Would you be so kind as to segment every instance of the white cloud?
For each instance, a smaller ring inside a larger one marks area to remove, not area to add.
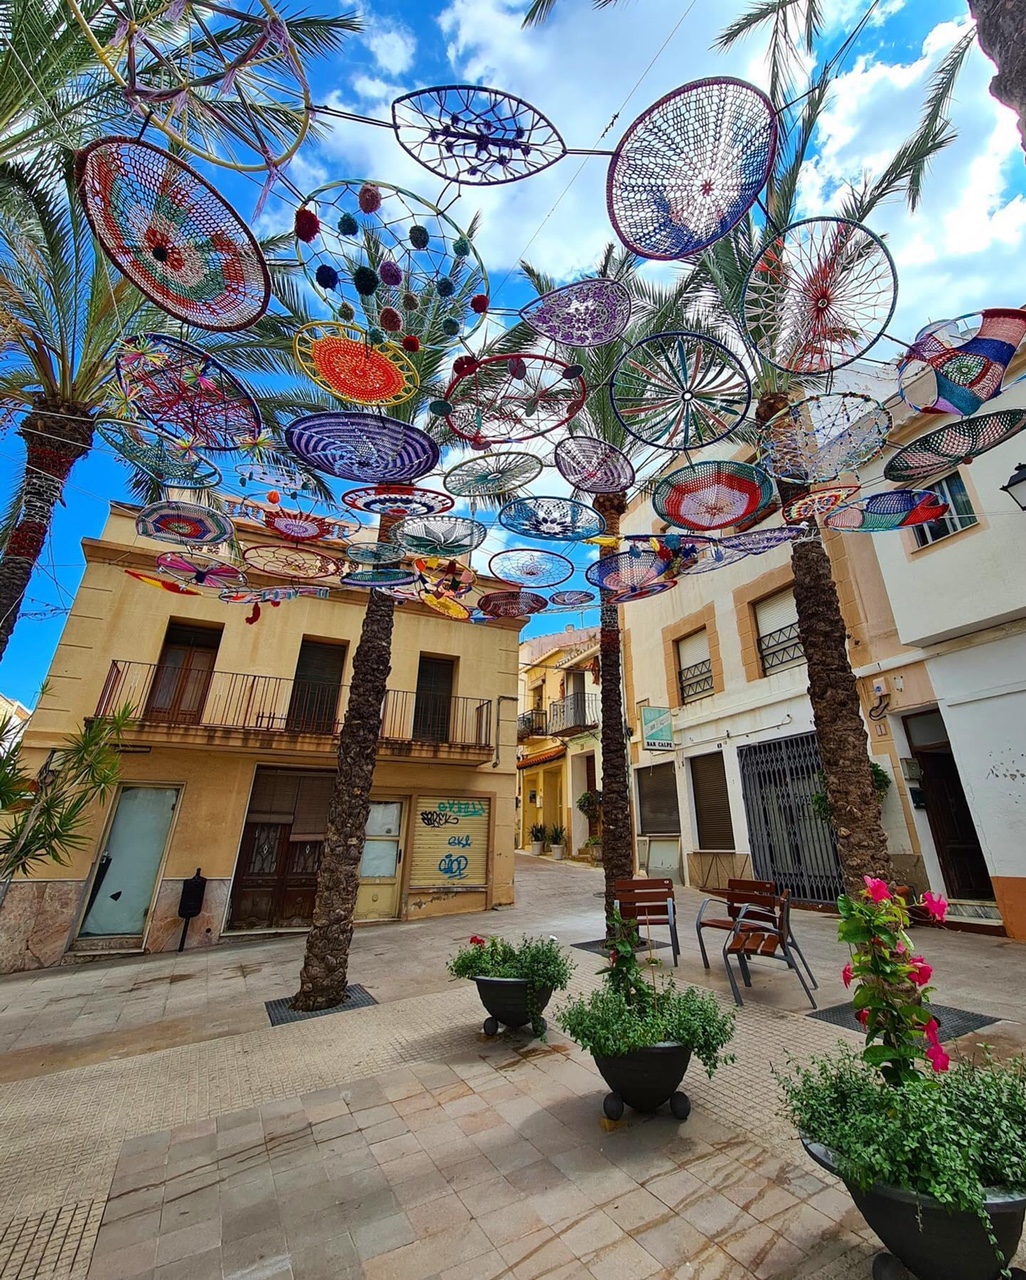
[[[351,82],[352,89],[359,97],[369,102],[379,104],[389,104],[401,91],[395,86],[381,79],[360,74],[354,77]]]
[[[417,42],[412,32],[402,24],[383,20],[369,22],[361,38],[381,70],[392,75],[404,75],[413,65],[417,50]]]

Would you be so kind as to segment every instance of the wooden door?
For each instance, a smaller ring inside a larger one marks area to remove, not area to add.
[[[921,770],[921,785],[926,805],[926,811],[949,897],[956,899],[993,900],[994,892],[970,810],[966,800],[956,764],[951,750],[937,749],[913,751]]]
[[[155,672],[146,708],[146,720],[172,724],[195,724],[200,722],[216,658],[216,650],[166,644]]]
[[[280,823],[247,822],[241,845],[238,866],[232,889],[231,906],[228,928],[233,929],[263,929],[276,927],[289,851],[290,824]]]
[[[455,663],[450,659],[420,657],[413,724],[413,737],[415,741],[443,743],[449,741],[450,716]]]

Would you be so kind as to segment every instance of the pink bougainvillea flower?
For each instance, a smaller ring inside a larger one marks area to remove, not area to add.
[[[863,876],[866,887],[865,891],[868,897],[875,903],[880,903],[891,899],[891,894],[885,882],[878,878]]]
[[[861,1009],[856,1012],[856,1017],[859,1023],[864,1027],[866,1027],[868,1023],[868,1010],[864,1009]]]
[[[910,962],[911,968],[909,978],[916,986],[925,987],[932,977],[933,969],[921,956],[913,956]]]
[[[940,1047],[940,1042],[938,1034],[939,1025],[935,1019],[931,1018],[924,1028],[924,1035],[931,1046],[936,1047]]]
[[[846,988],[850,987],[853,976],[853,971],[851,963],[849,962],[844,967],[842,971],[842,979]]]
[[[939,1045],[931,1045],[926,1052],[926,1056],[930,1062],[934,1072],[939,1073],[946,1072],[950,1066],[950,1058],[943,1048]]]
[[[486,939],[478,935],[472,935],[469,941],[471,945],[478,946],[482,946],[486,945]]]
[[[908,950],[904,943],[898,941],[895,947],[896,954],[900,956],[904,956],[908,954]]]
[[[613,965],[617,962],[617,953],[615,950],[611,950],[609,954],[610,964]]]
[[[922,905],[931,916],[940,923],[945,920],[949,904],[945,898],[941,895],[928,891],[922,896]]]

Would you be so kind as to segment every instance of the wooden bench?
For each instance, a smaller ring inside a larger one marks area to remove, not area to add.
[[[615,905],[623,919],[633,921],[639,926],[639,933],[643,925],[668,925],[674,965],[678,966],[680,949],[676,925],[676,909],[673,880],[667,878],[635,878],[615,881]]]
[[[790,893],[785,890],[776,901],[775,917],[772,922],[765,920],[763,906],[742,906],[734,926],[723,947],[724,964],[736,1004],[742,1007],[743,1001],[730,964],[731,957],[736,958],[745,987],[751,987],[749,960],[755,958],[779,960],[795,972],[813,1008],[817,1008],[815,999],[798,962],[799,955],[815,987],[815,982],[807,963],[793,942],[790,923]],[[751,910],[756,914],[749,916]]]

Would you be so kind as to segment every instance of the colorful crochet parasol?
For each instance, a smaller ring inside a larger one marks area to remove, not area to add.
[[[482,595],[476,604],[482,613],[491,618],[510,618],[528,616],[543,611],[547,604],[546,598],[530,591],[498,591]]]
[[[243,560],[254,569],[273,577],[310,581],[334,576],[341,571],[338,561],[315,550],[291,543],[287,544],[249,546],[243,553]]]
[[[301,460],[320,471],[359,483],[405,483],[418,479],[433,469],[439,459],[439,448],[436,442],[423,431],[399,420],[368,412],[350,411],[346,412],[323,412],[296,419],[285,431],[286,444]]]
[[[431,515],[446,512],[454,506],[454,499],[446,494],[407,485],[392,485],[382,484],[367,488],[350,490],[342,495],[342,502],[354,510],[397,517]]]
[[[634,121],[615,150],[607,175],[607,207],[615,233],[628,248],[646,258],[673,260],[695,254],[727,234],[755,202],[773,166],[777,139],[776,113],[768,97],[756,87],[736,79],[719,77],[690,82],[663,97]]]
[[[574,574],[573,562],[555,552],[533,548],[515,548],[494,554],[489,561],[489,573],[493,576],[516,585],[542,588],[554,586],[567,580]]]
[[[282,537],[295,542],[318,541],[335,535],[338,531],[337,522],[312,514],[276,508],[262,510],[264,522],[267,528]]]
[[[514,499],[501,508],[498,517],[500,524],[518,534],[538,539],[578,542],[602,534],[605,529],[605,519],[591,508],[577,501],[553,496],[533,496]]]
[[[742,550],[749,555],[761,555],[782,545],[805,537],[807,532],[803,529],[785,526],[771,529],[746,531],[719,538],[719,546],[725,550]]]
[[[1026,426],[1026,409],[1006,409],[970,417],[938,428],[901,449],[889,459],[884,469],[886,479],[905,484],[921,482],[963,463],[967,463],[1021,432]]]
[[[158,431],[135,423],[107,420],[98,420],[95,427],[102,439],[129,465],[151,476],[163,486],[201,490],[217,487],[223,478],[216,466],[190,446],[178,442]]]
[[[339,582],[344,586],[367,588],[389,588],[410,586],[417,580],[414,571],[383,565],[375,565],[370,567],[344,571],[340,575]]]
[[[633,602],[666,592],[676,586],[678,579],[658,579],[641,586],[627,588],[609,597],[607,603],[614,605],[619,605]]]
[[[201,449],[232,451],[261,432],[261,415],[253,397],[222,363],[198,347],[167,335],[148,333],[125,339],[114,362],[118,380],[128,405],[157,428]]]
[[[903,399],[919,412],[928,413],[970,415],[1004,390],[1006,369],[1026,334],[1026,309],[994,308],[934,323],[921,330],[898,367],[899,391]]]
[[[149,586],[167,591],[175,594],[191,596],[198,596],[202,594],[196,590],[184,586],[177,582],[165,579],[139,571],[130,569],[124,569],[125,574]]]
[[[628,457],[613,445],[594,437],[583,435],[563,437],[556,446],[554,454],[555,464],[561,475],[576,489],[593,494],[621,493],[630,488],[635,478],[635,470]]]
[[[235,468],[241,487],[245,488],[247,484],[252,483],[285,493],[291,500],[296,500],[300,497],[315,499],[319,497],[319,487],[316,479],[297,468],[285,465],[280,462],[272,464],[254,462],[242,464]]]
[[[825,515],[847,501],[860,491],[860,485],[842,485],[815,490],[804,493],[784,504],[782,511],[783,518],[788,524],[815,520]]]
[[[488,283],[486,269],[469,236],[435,205],[402,188],[384,182],[356,179],[331,183],[309,194],[296,216],[297,254],[315,291],[343,322],[357,322],[384,335],[415,337],[422,346],[450,346],[455,338],[470,336],[486,318]]]
[[[671,450],[694,449],[725,437],[742,422],[751,402],[751,385],[742,365],[724,345],[694,333],[684,331],[655,334],[637,342],[619,357],[610,380],[610,399],[617,418],[630,434],[648,444]]]
[[[668,562],[654,550],[648,550],[633,544],[628,550],[604,557],[588,566],[585,576],[589,582],[607,592],[618,593],[644,587],[664,576],[668,566]]]
[[[444,476],[444,487],[458,497],[483,497],[508,494],[530,483],[542,472],[543,464],[536,455],[524,452],[509,451],[500,453],[488,453],[473,457],[453,467]]]
[[[631,294],[619,280],[597,277],[575,282],[544,294],[521,309],[520,316],[541,335],[565,346],[578,347],[593,347],[607,344],[622,335],[630,319],[631,309]]]
[[[392,119],[396,137],[405,151],[431,172],[448,181],[466,185],[495,185],[513,182],[549,167],[567,154],[564,142],[551,122],[527,101],[494,89],[468,84],[436,86],[408,93],[392,103]]]
[[[260,247],[247,226],[209,183],[183,162],[152,144],[123,137],[99,139],[75,154],[76,185],[86,215],[104,253],[141,292],[163,310],[183,322],[208,330],[227,331],[247,328],[265,313],[270,299],[270,278]]]
[[[879,402],[865,395],[845,392],[813,396],[790,405],[767,422],[760,432],[761,464],[775,477],[807,484],[835,479],[843,473],[853,471],[882,451],[892,424],[891,415]]]
[[[136,530],[139,535],[163,541],[194,546],[214,546],[230,541],[234,535],[234,526],[228,517],[208,507],[183,502],[163,501],[144,506],[137,515]]]
[[[389,542],[361,542],[349,544],[346,550],[346,557],[352,562],[359,565],[395,565],[402,561],[405,553],[401,547]]]
[[[552,593],[550,603],[558,607],[571,608],[587,605],[595,600],[595,593],[584,590],[565,590]]]
[[[949,505],[941,501],[933,491],[895,490],[869,496],[856,502],[839,507],[824,518],[824,525],[833,530],[872,533],[893,531],[900,528],[932,522],[944,516]]]
[[[430,592],[424,592],[420,597],[420,603],[451,620],[462,621],[469,621],[472,611],[465,605],[450,595],[441,594],[437,595]]]
[[[218,589],[245,587],[246,575],[234,565],[226,561],[197,554],[188,555],[173,551],[159,554],[156,559],[157,568],[164,575],[186,585]]]
[[[456,558],[468,554],[482,543],[487,535],[486,527],[473,519],[444,515],[443,516],[411,517],[395,523],[388,535],[393,541],[413,554],[449,558]]]
[[[225,603],[244,605],[258,605],[264,603],[276,605],[303,597],[326,599],[330,598],[330,588],[308,585],[291,584],[244,590],[223,590],[218,598]]]
[[[304,325],[295,333],[293,345],[295,358],[306,375],[319,386],[344,400],[357,404],[390,407],[409,400],[419,387],[419,375],[399,345],[389,342],[371,343],[365,331],[355,326],[331,322],[317,322]]]
[[[432,410],[442,416],[453,431],[477,447],[525,441],[548,433],[570,421],[582,408],[586,399],[586,387],[580,375],[580,366],[573,366],[553,357],[533,354],[516,354],[469,359],[469,367],[455,376],[447,388],[443,401],[432,403]]]
[[[758,467],[731,461],[715,461],[695,464],[675,470],[656,484],[652,499],[653,507],[660,517],[677,526],[697,530],[713,530],[733,525],[754,515],[773,502],[774,492],[770,477]]]
[[[742,313],[747,342],[771,365],[794,373],[823,374],[849,364],[867,352],[885,331],[896,304],[897,278],[891,256],[881,240],[861,224],[838,218],[814,218],[789,225],[768,243],[750,269],[742,299]]]

